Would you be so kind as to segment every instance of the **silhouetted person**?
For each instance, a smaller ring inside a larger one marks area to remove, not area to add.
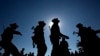
[[[34,36],[32,37],[33,43],[33,47],[35,47],[34,44],[38,45],[37,46],[38,52],[37,56],[45,56],[45,54],[47,50],[46,44],[45,43],[44,34],[44,30],[43,30],[45,25],[44,21],[39,21],[38,24],[40,25],[36,26],[36,28],[34,30]]]
[[[100,30],[95,30],[90,27],[89,26],[87,32],[88,30],[88,37],[90,38],[89,43],[93,43],[88,45],[92,46],[89,48],[91,48],[90,51],[92,54],[93,55],[99,55],[100,56],[100,52],[98,52],[100,49],[100,39],[97,35],[99,32],[100,34]],[[92,49],[92,50],[91,51],[91,49]]]
[[[57,19],[59,18],[55,18],[52,20],[53,24],[50,30],[51,32],[50,39],[53,46],[51,54],[51,56],[58,56],[59,54],[58,55],[59,51],[59,40],[61,37],[65,37],[68,38],[68,36],[63,35],[60,31],[60,29],[58,23],[61,22]]]
[[[100,30],[96,30],[96,31],[92,29],[90,28],[92,27],[82,27],[84,26],[80,23],[75,26],[79,29],[78,35],[82,38],[81,39],[80,46],[81,44],[85,53],[85,56],[93,55],[94,56],[98,54],[99,55],[100,55],[98,51],[100,50],[100,40],[98,36],[95,34],[100,33]]]
[[[86,52],[87,54],[88,50],[87,47],[88,47],[87,43],[88,44],[87,42],[90,40],[87,41],[88,36],[86,35],[88,35],[87,32],[87,28],[82,25],[84,24],[78,23],[76,26],[79,30],[77,34],[78,34],[78,36],[82,37],[80,38],[81,40],[80,45],[82,45],[84,52]]]
[[[12,42],[13,36],[13,34],[21,35],[21,33],[15,30],[19,27],[18,26],[16,23],[12,23],[11,25],[10,23],[10,27],[7,27],[4,31],[1,36],[2,36],[2,41],[1,39],[2,44],[2,48],[4,48],[4,52],[5,51],[3,55],[4,56],[9,56],[11,54],[14,56],[20,56],[20,54],[18,50]]]
[[[64,39],[66,38],[62,38],[62,41],[60,43],[60,49],[59,47],[60,51],[60,55],[63,56],[70,56],[69,48],[67,47],[69,47],[68,42]]]

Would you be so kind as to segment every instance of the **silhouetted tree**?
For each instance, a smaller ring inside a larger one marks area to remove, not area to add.
[[[30,52],[29,52],[28,56],[34,56],[34,53]]]
[[[70,56],[74,56],[76,55],[72,52],[71,51]]]
[[[23,35],[19,32],[15,30],[18,28],[18,25],[15,23],[11,24],[10,23],[10,27],[8,27],[5,29],[4,30],[4,31],[1,36],[2,37],[1,44],[2,48],[4,48],[4,52],[5,51],[3,55],[4,56],[9,56],[10,54],[10,53],[14,56],[20,56],[20,54],[18,50],[15,46],[16,45],[13,45],[11,41],[12,41],[13,37],[13,34],[21,35]]]
[[[27,56],[28,54],[27,53],[23,56]]]
[[[44,21],[39,21],[38,23],[40,24],[37,26],[36,27],[34,30],[34,36],[32,37],[33,43],[33,47],[35,47],[34,44],[38,45],[37,46],[38,52],[37,56],[45,56],[45,55],[47,48],[45,43],[44,34],[44,30],[43,29],[45,25]]]
[[[23,49],[20,51],[21,56],[24,56],[24,52],[25,48],[21,48]]]

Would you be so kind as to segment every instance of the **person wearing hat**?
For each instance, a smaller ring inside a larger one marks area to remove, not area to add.
[[[47,52],[47,47],[45,43],[44,34],[44,30],[43,30],[45,25],[46,25],[44,21],[39,21],[38,23],[38,27],[37,25],[35,29],[34,27],[34,36],[32,36],[33,46],[34,48],[36,44],[37,45],[38,53],[37,51],[37,56],[45,56],[46,50]]]
[[[65,56],[70,56],[69,47],[69,45],[66,39],[64,38],[63,37],[60,43],[60,49],[59,47],[60,51],[60,55]]]
[[[61,37],[65,37],[65,38],[69,39],[69,37],[65,35],[63,35],[60,31],[59,25],[58,25],[60,21],[59,22],[58,18],[55,18],[52,20],[53,24],[50,30],[51,32],[50,39],[53,46],[51,56],[59,56],[58,51],[59,53],[59,40]]]
[[[80,36],[81,41],[78,45],[79,48],[81,46],[83,48],[84,52],[85,55],[83,56],[89,55],[88,56],[92,54],[93,56],[98,55],[100,56],[100,53],[98,52],[100,49],[100,39],[97,35],[97,33],[100,33],[100,30],[95,30],[90,28],[92,27],[86,27],[82,25],[84,24],[79,23],[75,26],[78,28],[78,33],[77,31],[78,36]]]
[[[9,28],[8,26],[5,30],[4,28],[4,31],[1,36],[2,36],[2,41],[1,39],[2,43],[2,49],[3,47],[5,51],[3,55],[4,56],[9,56],[11,54],[14,56],[19,56],[20,55],[18,50],[12,42],[13,36],[13,34],[22,35],[19,31],[17,31],[15,30],[19,27],[18,26],[16,23],[12,23],[12,25],[11,23]]]

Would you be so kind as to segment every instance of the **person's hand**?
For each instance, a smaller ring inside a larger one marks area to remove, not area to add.
[[[22,36],[21,32],[20,35],[21,36]]]

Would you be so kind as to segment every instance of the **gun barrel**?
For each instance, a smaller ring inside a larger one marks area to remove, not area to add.
[[[69,37],[65,35],[61,36],[67,39],[69,39]]]

